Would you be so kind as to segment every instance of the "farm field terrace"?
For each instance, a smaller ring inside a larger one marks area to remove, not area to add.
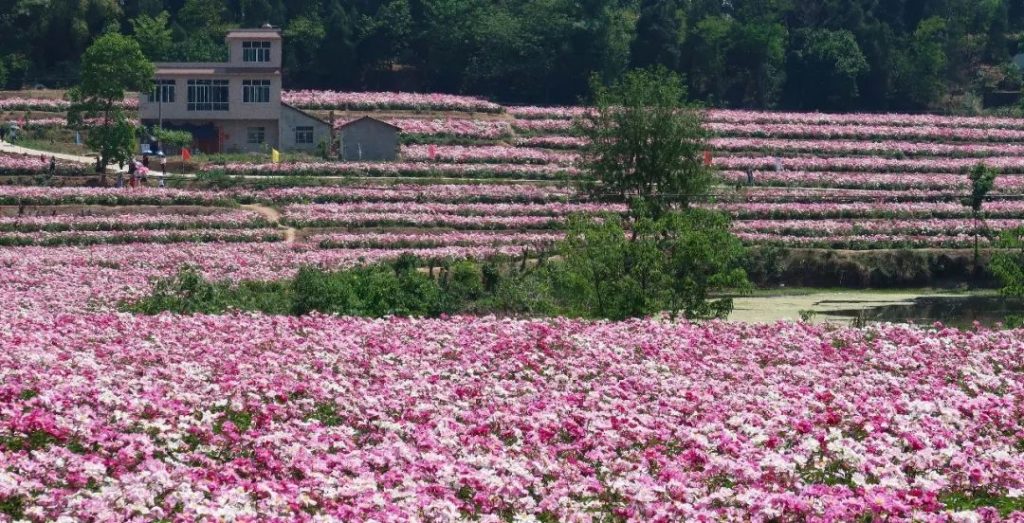
[[[0,184],[0,505],[0,521],[598,521],[1024,521],[1024,340],[1019,331],[959,330],[935,326],[875,325],[860,329],[804,324],[674,323],[656,319],[616,322],[481,317],[360,319],[319,315],[293,317],[235,313],[220,316],[134,315],[117,310],[187,263],[211,280],[281,280],[309,265],[333,270],[414,253],[434,264],[489,256],[536,257],[558,242],[571,213],[621,213],[621,205],[589,200],[572,189],[581,142],[569,125],[582,108],[507,108],[465,97],[293,92],[290,103],[348,118],[367,113],[403,122],[403,161],[393,165],[317,162],[262,164],[259,160],[205,165],[204,176],[250,175],[216,191],[186,179],[180,188],[77,188],[82,166],[63,162],[48,186]],[[705,205],[730,213],[736,233],[749,245],[866,251],[964,249],[973,243],[973,221],[960,201],[967,191],[965,170],[981,159],[1003,172],[987,210],[982,244],[1024,220],[1017,180],[1024,179],[1024,125],[1007,119],[710,111],[715,157],[724,180]],[[0,154],[0,182],[47,176],[44,161]],[[296,180],[331,179],[328,185],[255,188],[260,181]],[[8,110],[62,111],[58,104],[7,100]]]

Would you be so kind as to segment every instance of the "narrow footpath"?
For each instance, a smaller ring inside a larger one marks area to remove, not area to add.
[[[280,222],[282,217],[279,211],[271,207],[257,204],[240,205],[241,208],[259,213],[265,217],[269,222],[284,230],[285,236],[285,243],[292,244],[295,242],[297,229],[284,225]]]

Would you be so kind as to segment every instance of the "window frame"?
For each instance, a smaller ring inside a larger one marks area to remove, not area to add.
[[[250,145],[261,145],[266,143],[266,127],[262,126],[246,128],[247,138],[246,143]],[[259,141],[254,141],[254,137],[258,140]]]
[[[295,126],[295,145],[313,145],[315,137],[315,126]],[[308,140],[300,140],[300,137],[305,138],[308,136]]]
[[[243,103],[250,104],[259,104],[270,103],[271,80],[242,80]]]
[[[219,79],[188,79],[187,84],[187,112],[225,112],[230,110],[230,81]]]
[[[242,42],[242,61],[245,63],[269,63],[271,60],[271,50],[272,42],[263,40],[248,40]]]
[[[172,79],[155,79],[153,89],[149,92],[148,101],[151,103],[175,103],[176,87],[176,80]]]

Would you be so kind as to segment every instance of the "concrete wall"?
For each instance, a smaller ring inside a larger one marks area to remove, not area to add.
[[[278,124],[276,120],[254,120],[252,121],[226,121],[216,122],[224,137],[222,152],[258,152],[263,151],[265,147],[261,145],[247,143],[249,127],[265,127],[265,141],[266,147],[272,147],[280,150]]]
[[[175,90],[175,102],[159,104],[155,102],[149,102],[148,93],[140,95],[139,114],[141,120],[158,120],[161,110],[164,120],[205,120],[272,119],[276,120],[279,116],[281,95],[281,76],[262,73],[254,74],[229,74],[214,76],[198,76],[163,74],[157,75],[155,79],[172,79],[176,81]],[[229,111],[187,111],[188,97],[187,83],[189,79],[229,80]],[[243,103],[243,80],[270,80],[270,101],[266,103]]]
[[[386,124],[372,120],[360,120],[340,129],[342,157],[345,161],[397,161],[399,148],[398,130]]]
[[[294,108],[281,104],[280,136],[279,142],[281,149],[289,151],[296,150],[315,151],[319,143],[324,142],[330,143],[331,137],[329,124],[323,122]],[[295,129],[301,126],[313,127],[313,144],[295,144]]]

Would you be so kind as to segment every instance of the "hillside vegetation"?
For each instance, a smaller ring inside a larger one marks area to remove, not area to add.
[[[1024,27],[1024,3],[1020,0],[815,0],[767,1],[597,0],[510,0],[496,3],[485,0],[307,0],[287,2],[279,0],[90,0],[85,2],[0,0],[0,84],[12,88],[37,86],[60,87],[77,83],[81,54],[97,36],[112,29],[135,36],[150,59],[204,61],[224,58],[223,35],[229,27],[256,27],[268,22],[283,28],[285,39],[285,83],[288,88],[374,89],[473,94],[516,103],[575,103],[586,96],[591,73],[611,82],[632,67],[660,64],[685,74],[693,98],[718,106],[826,110],[977,111],[985,97],[997,102],[1001,92],[1019,90],[1021,73],[1009,65]]]

